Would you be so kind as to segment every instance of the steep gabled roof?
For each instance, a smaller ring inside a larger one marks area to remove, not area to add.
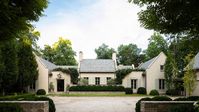
[[[80,63],[80,73],[112,73],[116,71],[115,62],[113,60],[109,59],[83,59]]]
[[[52,70],[58,67],[54,64],[40,57],[38,57],[39,60],[45,67],[46,68],[49,70]]]

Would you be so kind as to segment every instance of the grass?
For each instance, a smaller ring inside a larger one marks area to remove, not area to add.
[[[87,93],[89,94],[76,94],[78,93],[74,94],[76,93],[70,94],[60,93],[62,94],[48,94],[48,96],[55,96],[70,97],[144,97],[148,95],[136,94],[127,94],[127,95],[123,93],[107,93],[101,94],[103,93],[98,94],[94,94],[90,93],[91,94]]]

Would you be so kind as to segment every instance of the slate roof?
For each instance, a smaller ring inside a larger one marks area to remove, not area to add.
[[[189,64],[193,63],[194,61],[193,68],[194,69],[199,69],[199,51],[194,58]]]
[[[128,65],[130,66],[124,65],[121,65],[117,66],[118,71],[119,70],[124,69],[133,69],[133,66]]]
[[[54,69],[58,67],[54,64],[40,57],[39,58],[40,62],[49,70],[53,70]]]
[[[66,65],[63,66],[57,65],[57,68],[63,68],[64,69],[73,68],[77,69],[79,67],[77,66],[64,66]]]
[[[159,57],[157,56],[145,62],[138,66],[139,69],[144,69],[144,70],[148,69],[153,62]]]
[[[80,63],[80,73],[114,73],[116,70],[115,64],[113,60],[109,59],[83,59]]]

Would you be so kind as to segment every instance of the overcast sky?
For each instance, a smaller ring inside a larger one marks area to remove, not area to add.
[[[55,42],[58,41],[58,37],[62,37],[71,40],[73,49],[78,55],[79,51],[83,51],[84,55],[84,58],[96,58],[96,53],[95,55],[94,49],[98,47],[103,43],[104,43],[116,49],[121,44],[127,44],[132,43],[137,44],[138,48],[146,49],[148,44],[148,38],[152,35],[153,31],[150,31],[140,27],[140,23],[139,23],[137,14],[140,10],[140,8],[134,5],[127,2],[129,0],[50,0],[50,3],[48,7],[44,12],[46,16],[40,18],[39,22],[35,23],[36,29],[41,32],[41,37],[37,43],[43,48],[45,44],[51,45]]]

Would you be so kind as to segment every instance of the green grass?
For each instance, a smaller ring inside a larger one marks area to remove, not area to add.
[[[48,94],[48,96],[56,96],[71,97],[144,97],[148,95],[136,94],[129,94],[127,95],[123,93],[107,93],[101,94],[103,93],[98,94],[94,94],[90,93],[86,94],[81,94],[75,93],[77,94],[73,93],[75,94],[66,94],[63,93],[59,94]]]

